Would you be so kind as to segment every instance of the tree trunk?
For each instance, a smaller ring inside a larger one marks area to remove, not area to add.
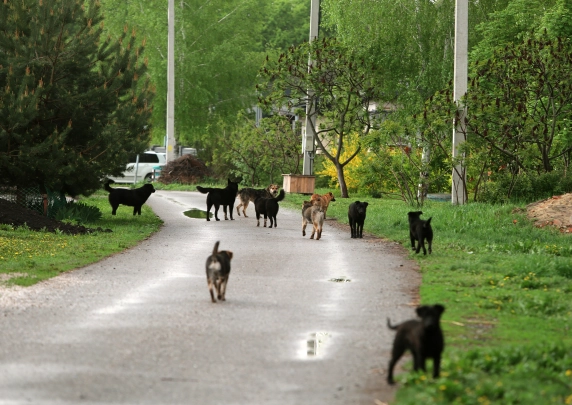
[[[344,175],[343,166],[337,161],[336,160],[335,164],[337,172],[341,195],[342,198],[347,198],[349,197],[346,184]]]

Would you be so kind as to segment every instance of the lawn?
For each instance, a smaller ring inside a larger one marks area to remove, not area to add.
[[[81,201],[85,204],[98,207],[103,213],[102,218],[94,223],[84,223],[85,226],[94,228],[111,229],[113,232],[96,232],[85,235],[69,235],[61,233],[37,232],[22,228],[13,229],[7,225],[0,225],[0,278],[6,284],[11,285],[28,286],[70,270],[93,263],[115,253],[120,252],[135,245],[158,230],[162,222],[147,205],[143,205],[142,216],[132,216],[133,210],[129,207],[120,206],[116,216],[112,217],[111,210],[107,198],[107,193],[102,192]]]

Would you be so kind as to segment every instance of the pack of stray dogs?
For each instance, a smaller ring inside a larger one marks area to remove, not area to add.
[[[426,371],[426,359],[433,359],[433,378],[439,377],[442,352],[444,348],[444,337],[440,325],[440,318],[445,309],[442,304],[420,306],[415,309],[419,319],[411,319],[394,326],[387,318],[387,327],[396,331],[388,369],[387,380],[388,384],[394,384],[394,367],[406,351],[410,351],[413,358],[413,369]],[[276,217],[279,209],[279,202],[285,198],[284,190],[279,190],[279,185],[273,184],[264,189],[245,188],[239,191],[237,182],[228,181],[227,188],[209,188],[197,186],[198,191],[207,195],[207,221],[209,221],[210,209],[214,206],[214,217],[219,222],[218,209],[222,206],[225,218],[233,220],[234,203],[238,195],[240,203],[236,208],[238,216],[242,207],[243,216],[247,218],[246,209],[250,202],[254,203],[258,227],[260,224],[260,217],[264,215],[264,228],[269,218],[269,228],[277,227]],[[217,241],[205,264],[208,289],[213,303],[226,300],[225,296],[231,269],[232,251],[218,249],[221,241]],[[302,203],[302,236],[306,235],[307,224],[313,224],[310,239],[321,240],[323,225],[330,202],[335,201],[334,195],[330,192],[323,195],[313,194],[310,200]],[[133,215],[141,215],[141,207],[155,190],[150,183],[136,189],[111,188],[109,180],[103,186],[109,193],[109,201],[112,208],[112,215],[115,215],[119,205],[133,206]],[[408,211],[409,233],[412,250],[417,254],[422,250],[424,255],[432,253],[433,231],[431,225],[432,216],[426,220],[421,219],[422,211]],[[369,203],[356,200],[348,205],[348,219],[352,238],[363,238],[363,228]]]

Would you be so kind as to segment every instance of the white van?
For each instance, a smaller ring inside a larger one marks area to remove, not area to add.
[[[166,166],[166,153],[157,153],[153,151],[147,151],[130,159],[130,163],[128,163],[122,177],[115,177],[109,176],[107,177],[117,183],[134,183],[141,181],[150,182],[154,180],[155,169],[153,168]]]

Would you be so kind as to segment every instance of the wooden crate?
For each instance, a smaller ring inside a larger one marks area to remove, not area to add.
[[[310,194],[314,194],[315,184],[315,176],[306,175],[283,174],[283,188],[285,192],[289,193]]]

